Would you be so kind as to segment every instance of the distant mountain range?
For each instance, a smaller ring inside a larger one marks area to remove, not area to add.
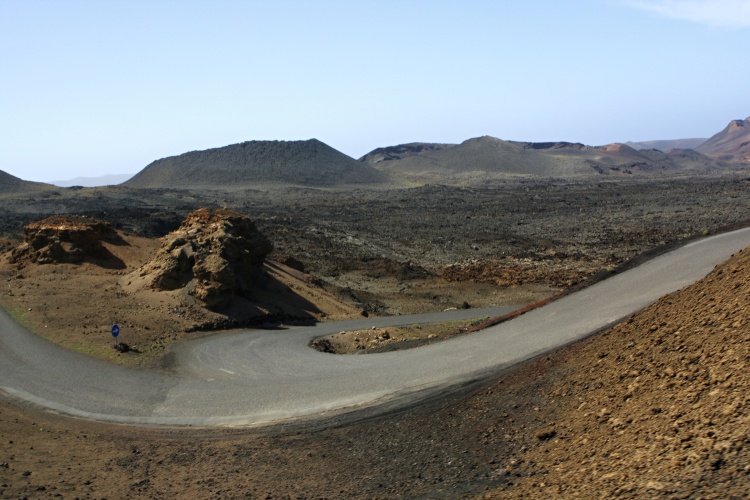
[[[38,191],[55,188],[52,185],[43,183],[27,181],[21,179],[0,170],[0,193],[21,193]]]
[[[636,142],[625,143],[636,149],[656,149],[671,153],[673,149],[692,149],[703,155],[729,162],[750,162],[750,117],[743,120],[732,120],[724,129],[708,139],[688,139]]]
[[[692,138],[690,139],[662,140],[657,140],[637,142],[626,142],[625,144],[637,150],[646,149],[656,149],[664,152],[668,152],[674,149],[695,149],[706,141],[706,138]]]
[[[415,185],[429,183],[460,184],[484,184],[514,177],[579,178],[602,176],[641,176],[707,173],[718,170],[737,169],[750,162],[750,118],[731,121],[725,129],[706,140],[701,138],[620,143],[603,146],[588,146],[580,143],[558,142],[538,143],[509,141],[487,136],[469,139],[459,144],[413,143],[378,148],[356,160],[315,139],[300,141],[250,141],[156,160],[127,180],[128,175],[81,178],[54,182],[59,186],[94,186],[118,184],[133,188],[202,188],[217,189],[286,186],[330,187],[341,186]],[[45,184],[27,182],[0,171],[0,193],[53,188]]]
[[[719,166],[716,161],[692,150],[672,150],[669,154],[653,149],[637,150],[624,144],[613,144],[597,147],[565,142],[535,143],[506,141],[491,137],[481,137],[467,140],[460,144],[440,144],[414,143],[377,149],[360,158],[361,162],[382,170],[399,181],[414,183],[431,183],[435,182],[471,184],[499,180],[513,176],[571,178],[598,175],[634,175],[671,174],[690,171],[706,171]]]
[[[472,183],[500,180],[509,176],[533,176],[569,178],[593,175],[649,175],[691,173],[708,173],[712,171],[736,168],[741,164],[750,162],[750,118],[743,120],[734,120],[722,131],[707,140],[701,138],[621,143],[593,147],[577,143],[559,142],[537,143],[505,141],[490,137],[470,139],[459,144],[414,143],[378,148],[358,160],[379,169],[399,181],[415,183],[433,182]]]
[[[315,139],[303,141],[251,141],[203,151],[196,151],[155,161],[126,182],[123,186],[138,188],[171,187],[175,188],[250,187],[276,184],[326,187],[342,185],[387,183],[389,179],[385,174],[346,155]]]
[[[71,187],[75,186],[90,187],[117,185],[122,183],[133,177],[134,174],[112,174],[93,177],[78,177],[67,180],[51,181],[50,184],[60,187]]]

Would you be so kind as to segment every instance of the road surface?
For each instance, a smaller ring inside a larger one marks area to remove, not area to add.
[[[220,425],[257,425],[351,410],[383,403],[402,404],[441,388],[482,377],[584,337],[639,310],[665,295],[700,279],[735,252],[750,245],[750,228],[699,240],[658,257],[642,265],[485,331],[414,349],[377,354],[350,356],[322,353],[307,347],[313,338],[343,330],[485,316],[489,310],[463,310],[409,317],[375,318],[277,330],[241,330],[218,334],[175,345],[171,354],[172,368],[168,371],[137,371],[62,349],[22,329],[4,311],[0,311],[0,391],[56,411],[90,419],[135,424],[215,426]],[[495,308],[492,315],[504,312]]]

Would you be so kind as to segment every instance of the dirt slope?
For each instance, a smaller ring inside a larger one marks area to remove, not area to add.
[[[451,394],[418,407],[352,423],[312,428],[284,427],[260,432],[236,430],[143,429],[76,421],[5,402],[0,403],[0,497],[160,497],[203,498],[216,495],[223,498],[398,497],[447,498],[487,496],[493,498],[742,498],[747,495],[750,459],[750,251],[745,250],[720,267],[705,280],[661,300],[637,316],[601,334],[528,363],[467,394]]]
[[[680,292],[665,297],[635,317],[602,334],[563,351],[547,373],[541,374],[542,390],[537,394],[539,419],[526,435],[528,449],[509,470],[509,484],[500,491],[536,491],[542,496],[581,493],[585,496],[674,497],[744,497],[748,491],[747,475],[750,470],[750,395],[750,250],[745,250],[718,267],[710,276]]]
[[[750,116],[744,120],[733,120],[720,132],[719,132],[695,149],[700,153],[711,156],[726,159],[744,162],[750,161]]]

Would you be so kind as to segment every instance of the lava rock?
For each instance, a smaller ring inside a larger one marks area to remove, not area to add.
[[[257,229],[254,223],[248,216],[226,209],[211,210],[202,208],[189,214],[180,227],[164,237],[162,245],[155,258],[140,269],[140,275],[149,277],[152,289],[171,290],[182,288],[208,308],[216,308],[227,304],[233,295],[248,296],[261,272],[264,259],[273,249],[271,242]]]

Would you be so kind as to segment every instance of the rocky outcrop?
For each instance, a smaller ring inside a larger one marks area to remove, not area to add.
[[[151,287],[160,290],[173,290],[182,288],[208,308],[216,308],[227,304],[234,295],[247,296],[252,289],[261,271],[264,258],[273,249],[270,241],[256,229],[254,222],[245,215],[225,209],[212,210],[201,208],[189,214],[180,227],[163,238],[163,243],[155,258],[138,271],[141,277],[146,277]]]
[[[121,239],[109,223],[84,216],[52,216],[45,219],[24,226],[24,241],[12,251],[10,259],[14,263],[21,263],[25,261],[38,264],[79,263],[89,259],[107,259],[113,256],[103,245],[102,241],[117,242]]]

